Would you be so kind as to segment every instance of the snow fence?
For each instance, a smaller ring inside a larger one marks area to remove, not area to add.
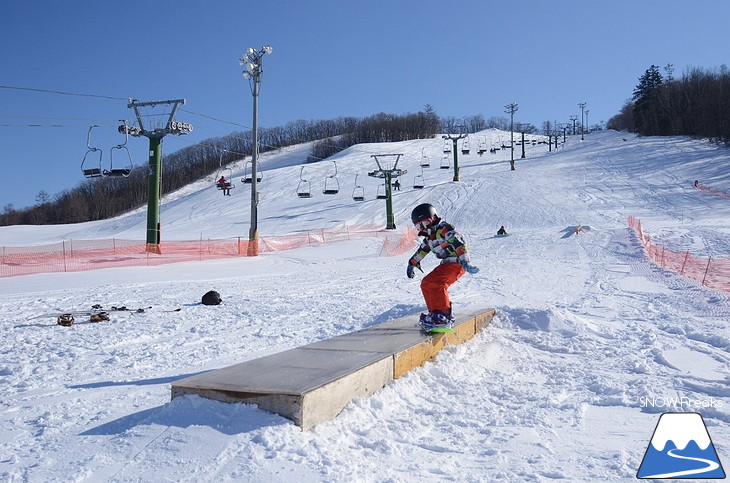
[[[155,266],[163,264],[247,256],[249,239],[239,237],[230,239],[201,239],[193,241],[164,241],[158,245],[148,246],[144,241],[119,239],[83,240],[70,240],[48,245],[17,247],[3,247],[0,256],[0,277],[7,277],[39,273],[84,271],[106,268],[138,266]],[[259,238],[259,253],[276,252],[307,246],[342,241],[372,238],[383,238],[383,244],[378,256],[393,256],[415,249],[416,231],[410,227],[398,233],[373,226],[348,226],[318,229],[286,235]]]
[[[633,217],[627,217],[629,227],[634,229],[639,239],[644,246],[650,259],[662,267],[677,272],[684,277],[695,280],[708,287],[730,292],[730,258],[708,258],[691,255],[689,251],[674,251],[656,245],[651,241],[649,236],[644,234],[642,228],[640,220]]]

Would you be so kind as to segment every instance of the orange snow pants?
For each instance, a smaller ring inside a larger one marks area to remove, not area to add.
[[[421,284],[421,289],[429,312],[439,310],[449,313],[451,304],[447,289],[460,278],[466,271],[459,262],[442,263],[422,279]]]

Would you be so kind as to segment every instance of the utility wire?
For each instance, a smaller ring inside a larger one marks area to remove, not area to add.
[[[6,89],[39,92],[56,94],[73,96],[86,97],[100,98],[114,100],[122,100],[127,101],[130,99],[125,98],[102,95],[90,94],[76,93],[46,89],[34,88],[12,86],[0,85],[0,89]]]
[[[0,85],[0,89],[18,90],[36,92],[83,97],[99,98],[113,100],[129,101],[129,98],[92,94],[66,92],[57,90],[35,88],[12,86]],[[182,111],[216,121],[248,129],[253,129],[248,126],[222,119],[184,109],[179,109]],[[83,127],[75,125],[52,125],[30,124],[25,125],[17,124],[2,124],[0,127]],[[63,119],[66,120],[84,120],[82,119]],[[275,149],[277,147],[262,145]],[[38,119],[45,119],[42,117],[35,117]]]

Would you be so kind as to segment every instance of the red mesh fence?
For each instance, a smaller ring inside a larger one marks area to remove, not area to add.
[[[153,266],[170,263],[207,260],[229,257],[247,256],[249,240],[238,237],[233,239],[209,239],[193,241],[165,241],[157,245],[149,245],[142,241],[118,239],[90,240],[71,240],[49,245],[24,247],[2,247],[0,255],[0,277],[4,277],[53,272],[73,272],[106,268],[136,266]],[[415,249],[416,231],[411,228],[398,232],[382,230],[375,226],[347,226],[339,228],[329,228],[279,236],[259,238],[259,253],[283,251],[310,245],[369,238],[384,238],[380,256],[393,256]]]
[[[694,183],[695,188],[701,191],[705,192],[714,196],[728,200],[730,200],[730,194],[720,190],[706,186],[701,184],[696,180]]]
[[[664,268],[674,271],[687,278],[695,280],[708,287],[730,292],[730,258],[708,258],[691,255],[688,250],[683,252],[674,251],[654,245],[648,236],[643,233],[640,220],[628,216],[628,225],[635,230],[639,239],[646,249],[649,258]]]

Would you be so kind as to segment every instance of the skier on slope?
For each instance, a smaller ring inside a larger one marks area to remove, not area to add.
[[[426,331],[436,327],[451,327],[454,321],[448,289],[453,284],[466,272],[473,274],[478,272],[478,268],[470,264],[467,247],[461,235],[448,223],[441,220],[433,206],[425,203],[414,208],[411,215],[412,222],[419,231],[419,236],[423,236],[419,247],[415,254],[410,258],[407,270],[407,276],[413,279],[415,267],[421,270],[420,262],[429,252],[433,252],[441,261],[439,265],[421,280],[421,288],[428,310],[428,314],[421,314],[420,322]]]

